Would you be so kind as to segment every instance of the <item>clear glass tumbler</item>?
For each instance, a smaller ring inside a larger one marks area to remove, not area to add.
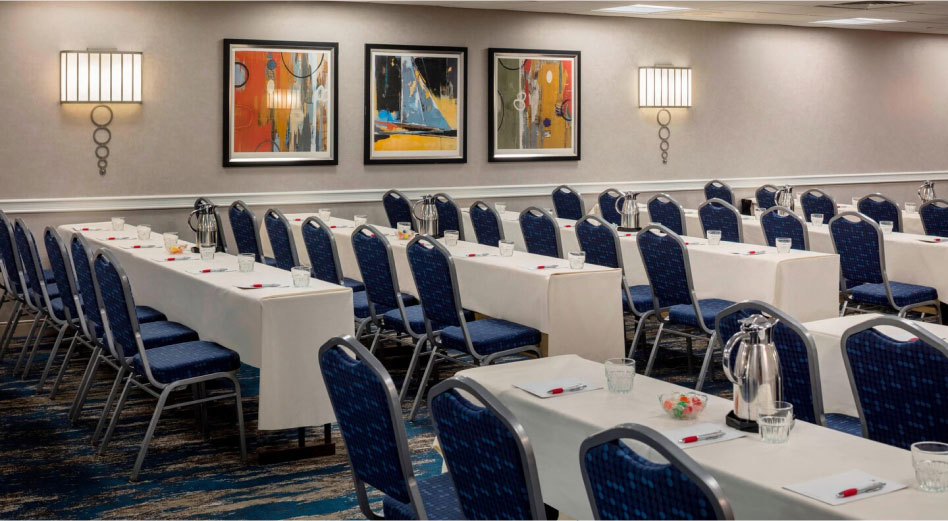
[[[581,251],[576,252],[569,252],[568,257],[570,268],[577,270],[583,269],[585,261],[585,252]]]
[[[757,421],[761,438],[764,443],[774,444],[787,443],[793,422],[793,405],[788,402],[776,401],[772,406],[760,408]]]
[[[916,477],[920,489],[930,492],[948,492],[948,443],[922,441],[911,444],[911,450]]]
[[[216,245],[212,243],[205,243],[200,245],[199,250],[200,255],[202,261],[209,261],[214,259],[216,249]]]
[[[507,211],[506,210],[506,203],[504,202],[496,202],[495,204],[495,208],[498,213],[502,214]]]
[[[138,239],[141,241],[150,240],[152,228],[148,225],[140,225],[136,229]]]
[[[355,215],[354,218],[354,225],[357,227],[361,226],[367,223],[367,216],[365,215]]]
[[[318,217],[328,225],[331,218],[331,209],[326,208],[322,208],[318,210]]]
[[[111,219],[112,229],[116,231],[120,231],[124,230],[125,221],[125,217],[112,217]]]
[[[311,267],[306,265],[302,265],[291,268],[291,272],[293,284],[294,287],[305,287],[309,286],[311,275]]]
[[[239,272],[244,272],[242,273],[251,272],[254,270],[255,260],[255,255],[251,253],[241,253],[237,255],[238,268]]]
[[[915,213],[917,209],[917,206],[915,202],[905,202],[904,204],[904,208],[905,212],[910,213]]]
[[[512,257],[514,252],[514,241],[503,240],[499,242],[499,248],[500,256],[505,257]]]
[[[162,234],[164,247],[167,253],[175,253],[174,249],[175,249],[178,243],[178,236],[177,232],[167,232]]]
[[[884,221],[879,221],[879,225],[883,233],[887,234],[892,232],[894,227],[894,221],[882,220]]]
[[[812,213],[810,217],[810,222],[817,227],[821,227],[823,223],[824,218],[824,214],[820,213]]]
[[[615,358],[604,361],[604,366],[608,389],[610,393],[629,394],[632,390],[636,366],[635,360],[628,358]]]
[[[456,230],[446,230],[444,233],[444,241],[447,246],[456,246],[458,242],[459,238],[459,232]]]
[[[792,239],[790,238],[780,237],[775,239],[775,243],[778,254],[786,254],[790,252],[792,245]]]
[[[706,234],[710,245],[714,246],[720,244],[722,234],[720,230],[708,230]]]

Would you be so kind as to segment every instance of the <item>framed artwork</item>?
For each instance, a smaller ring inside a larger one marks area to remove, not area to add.
[[[365,44],[365,118],[364,163],[371,164],[413,163],[466,163],[467,96],[467,47],[402,46],[374,44]]]
[[[224,39],[223,97],[223,167],[254,166],[337,165],[338,43]]]
[[[489,48],[488,91],[492,93],[488,98],[488,160],[496,161],[580,160],[580,51],[569,51]]]

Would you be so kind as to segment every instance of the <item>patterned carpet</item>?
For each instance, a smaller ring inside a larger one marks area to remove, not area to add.
[[[89,441],[114,373],[104,368],[80,420],[72,426],[66,417],[88,354],[73,360],[57,399],[50,401],[46,391],[37,397],[35,387],[48,347],[25,382],[11,373],[15,357],[8,352],[0,368],[0,465],[3,493],[0,497],[0,519],[77,519],[100,518],[143,519],[213,519],[362,518],[354,493],[345,452],[337,430],[332,431],[338,449],[334,456],[280,464],[260,465],[256,463],[256,448],[292,447],[296,441],[296,432],[257,432],[257,371],[245,365],[240,374],[248,436],[249,463],[241,465],[233,404],[223,401],[209,408],[210,440],[202,438],[192,409],[184,408],[166,412],[160,422],[139,482],[130,484],[128,477],[155,403],[153,399],[143,394],[133,394],[107,451],[99,458]],[[431,449],[434,435],[424,407],[415,423],[406,423],[416,476],[425,477],[440,473],[441,457]],[[660,352],[653,376],[693,387],[695,374],[685,374],[686,357],[683,340]],[[391,346],[380,351],[382,361],[399,385],[411,354],[406,349]],[[728,396],[730,388],[715,362],[716,379],[705,386],[705,391]],[[704,353],[704,343],[696,342],[693,362],[696,373]],[[449,378],[458,368],[445,364],[437,370],[438,379]],[[640,369],[645,367],[647,349],[640,349],[636,356]],[[311,428],[309,440],[315,442],[317,433]]]

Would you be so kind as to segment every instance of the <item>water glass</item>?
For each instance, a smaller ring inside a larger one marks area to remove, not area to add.
[[[793,405],[788,402],[779,401],[775,401],[772,407],[762,406],[759,412],[757,421],[761,438],[764,443],[775,444],[785,443],[789,440],[789,435],[793,422]]]
[[[905,202],[904,204],[904,208],[905,212],[910,213],[915,213],[917,209],[917,207],[916,203],[912,202]]]
[[[412,233],[411,222],[397,222],[397,235],[400,240],[407,240],[412,237]]]
[[[583,269],[585,261],[585,252],[581,251],[576,252],[569,252],[568,255],[569,264],[571,269],[579,270]]]
[[[948,492],[948,443],[923,441],[911,444],[911,450],[916,477],[920,489],[929,492]]]
[[[137,236],[140,241],[150,240],[152,228],[148,225],[140,225],[136,227],[137,232]]]
[[[858,203],[861,198],[859,197],[852,197],[852,205],[854,208],[858,207]]]
[[[456,230],[446,230],[444,233],[444,239],[446,246],[456,246],[458,242],[459,238],[459,232]]]
[[[615,358],[606,360],[604,364],[607,386],[610,393],[629,394],[632,390],[636,364],[634,359],[626,358]]]
[[[328,225],[331,218],[331,209],[326,208],[322,208],[318,210],[318,215],[319,219],[323,221]]]
[[[302,265],[291,268],[291,271],[293,286],[298,288],[309,286],[311,275],[311,267],[306,265]]]
[[[765,210],[759,207],[755,207],[754,212],[755,217],[759,220],[761,216]]]
[[[892,232],[894,225],[893,221],[882,220],[884,221],[879,221],[879,225],[883,233],[887,234]]]
[[[238,268],[239,272],[245,273],[254,271],[255,258],[255,254],[249,253],[241,253],[237,255]]]
[[[514,252],[514,241],[503,240],[499,242],[499,246],[500,256],[505,257],[512,257]]]
[[[790,252],[792,244],[792,239],[784,237],[779,237],[775,239],[775,243],[778,254],[786,254]]]
[[[713,246],[719,244],[721,240],[722,232],[719,230],[708,230],[706,233],[709,244]]]
[[[216,244],[212,243],[202,243],[199,248],[200,257],[202,261],[210,261],[214,259],[214,255],[216,250]]]
[[[498,213],[502,214],[507,211],[506,210],[506,203],[504,202],[496,202],[495,204],[495,208]]]
[[[124,230],[125,221],[125,217],[112,217],[111,219],[112,229],[116,231],[120,231]]]
[[[178,236],[177,232],[167,232],[162,234],[164,247],[167,253],[174,253],[174,249],[178,243]]]
[[[358,227],[366,224],[367,222],[367,216],[365,215],[355,215],[354,218],[354,223],[355,227]]]

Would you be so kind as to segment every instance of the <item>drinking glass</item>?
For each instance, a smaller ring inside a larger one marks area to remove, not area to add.
[[[447,246],[456,246],[458,242],[459,238],[459,232],[456,230],[446,230],[444,233],[444,241]]]
[[[411,222],[397,222],[397,235],[400,240],[406,240],[410,239],[412,235]]]
[[[948,492],[948,443],[922,441],[911,444],[911,450],[916,477],[920,489],[930,492]]]
[[[365,215],[355,215],[354,218],[354,225],[357,227],[361,226],[367,223],[367,216]]]
[[[824,218],[824,214],[820,213],[812,213],[810,217],[810,222],[817,227],[821,227],[823,223]]]
[[[883,233],[886,234],[892,232],[894,226],[894,222],[892,221],[882,220],[884,221],[879,221],[879,225],[882,230]]]
[[[125,217],[112,217],[111,219],[112,229],[116,231],[120,231],[124,230],[125,221]]]
[[[238,267],[239,272],[245,273],[254,271],[255,255],[251,253],[241,253],[237,255]]]
[[[852,197],[852,205],[854,208],[858,207],[858,203],[861,198],[859,197]]]
[[[605,361],[604,365],[607,382],[607,386],[610,393],[615,393],[626,394],[631,393],[635,374],[635,360],[628,358],[613,358]]]
[[[759,207],[755,207],[754,211],[755,215],[755,217],[759,220],[761,216],[764,211],[765,210]]]
[[[167,253],[174,253],[173,248],[177,247],[178,239],[178,232],[167,232],[162,234],[164,246]]]
[[[719,244],[721,240],[722,232],[719,230],[708,230],[706,234],[710,245],[714,246]]]
[[[328,225],[331,218],[331,209],[326,208],[322,208],[318,210],[318,217]]]
[[[309,286],[311,275],[311,267],[306,265],[302,265],[291,268],[291,272],[293,284],[294,287],[305,287]]]
[[[912,202],[905,202],[904,204],[904,208],[906,212],[911,213],[915,213],[917,209],[916,203]]]
[[[152,228],[148,225],[140,225],[136,227],[137,232],[137,236],[140,241],[150,240]]]
[[[775,242],[778,254],[786,254],[790,252],[792,244],[792,238],[778,237],[780,238],[776,238]]]
[[[793,421],[793,406],[789,402],[775,401],[773,406],[763,406],[760,408],[757,421],[761,438],[764,443],[775,444],[786,443],[788,440]]]
[[[214,259],[216,248],[216,244],[210,243],[202,243],[199,248],[200,256],[202,261],[209,261]]]
[[[568,257],[570,268],[577,270],[583,269],[585,261],[585,252],[581,251],[576,252],[569,252]]]
[[[500,256],[505,257],[509,257],[513,256],[514,250],[514,241],[503,240],[499,242],[499,246]]]
[[[506,210],[506,203],[504,202],[496,202],[495,205],[496,211],[501,214],[502,214],[507,211]]]

